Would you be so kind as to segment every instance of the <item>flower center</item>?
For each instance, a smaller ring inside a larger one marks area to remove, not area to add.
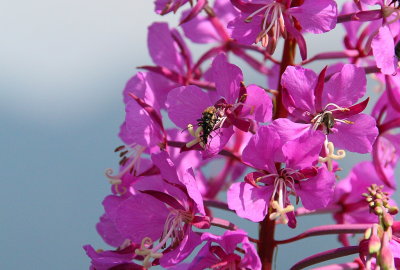
[[[277,219],[280,223],[287,224],[289,220],[286,214],[290,212],[294,211],[294,206],[290,202],[288,195],[291,194],[297,196],[294,184],[295,184],[295,177],[297,174],[298,178],[304,178],[298,171],[288,168],[284,168],[277,174],[271,174],[260,177],[257,181],[261,180],[261,178],[274,177],[274,190],[271,197],[270,205],[274,210],[274,212],[270,214],[270,219],[275,220]]]
[[[120,190],[119,186],[122,182],[122,177],[128,172],[133,175],[136,175],[136,173],[139,169],[140,165],[140,159],[143,152],[145,151],[146,147],[134,144],[128,146],[120,146],[115,149],[115,152],[120,152],[121,159],[119,163],[123,168],[117,175],[111,175],[115,172],[110,168],[106,169],[105,174],[109,179],[110,184],[114,186],[117,193],[122,194],[126,193],[126,188],[124,187]]]
[[[269,41],[268,32],[272,29],[272,35],[273,41],[275,44],[281,34],[284,35],[285,31],[285,25],[284,21],[283,14],[285,8],[283,4],[274,1],[273,2],[262,7],[251,14],[245,19],[245,22],[251,22],[254,16],[255,16],[261,12],[263,12],[262,30],[259,34],[256,39],[256,43],[261,42],[264,47],[268,46]]]
[[[151,258],[157,259],[162,257],[164,254],[156,252],[159,250],[166,247],[168,240],[170,240],[170,248],[174,248],[177,247],[184,237],[185,233],[185,225],[192,222],[194,217],[190,211],[185,211],[174,209],[172,209],[167,217],[162,235],[158,244],[152,249],[153,241],[148,237],[143,238],[141,248],[135,251],[136,254],[140,255],[145,257],[143,264],[144,268],[150,268],[152,264],[150,261]]]
[[[317,130],[320,125],[323,125],[323,129],[325,134],[329,134],[333,132],[331,130],[334,126],[335,122],[339,122],[347,124],[354,124],[351,121],[343,119],[335,119],[333,115],[334,110],[335,111],[350,111],[348,110],[350,109],[341,107],[333,103],[328,103],[325,107],[323,111],[315,116],[311,121],[312,124],[313,122],[313,130]],[[329,107],[333,107],[333,109],[329,109]]]

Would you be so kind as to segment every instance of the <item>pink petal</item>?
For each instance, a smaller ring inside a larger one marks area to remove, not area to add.
[[[257,16],[253,17],[252,21],[248,23],[244,22],[249,14],[243,14],[243,15],[236,18],[228,24],[228,28],[231,30],[232,39],[233,38],[239,42],[245,44],[249,45],[253,44],[256,40],[257,37],[260,32],[260,26],[262,23],[262,16]]]
[[[242,157],[243,161],[253,166],[258,169],[264,169],[272,173],[276,171],[275,164],[274,156],[276,151],[279,147],[281,142],[278,134],[275,129],[270,126],[261,126],[258,130],[256,134],[251,138],[247,146],[243,151]]]
[[[233,126],[229,126],[228,128],[221,128],[216,130],[212,132],[208,139],[208,144],[207,142],[206,148],[203,152],[203,157],[204,159],[209,158],[219,153],[225,146],[229,141],[229,140],[234,133],[233,128]]]
[[[171,251],[164,253],[160,260],[160,265],[167,268],[167,267],[174,266],[182,261],[188,256],[189,256],[196,247],[201,244],[201,239],[199,235],[191,230],[191,228],[188,228],[183,239],[177,247]]]
[[[336,179],[334,173],[328,171],[325,166],[321,166],[318,171],[318,175],[307,180],[301,181],[296,189],[296,191],[300,197],[303,205],[306,209],[311,210],[322,208],[327,206],[333,198],[335,181]]]
[[[186,37],[190,39],[192,42],[201,44],[215,42],[219,41],[220,39],[218,34],[208,18],[204,16],[199,15],[187,22],[180,25],[182,28]],[[182,17],[187,17],[188,11],[184,12]]]
[[[325,137],[321,132],[315,132],[311,130],[302,136],[295,140],[286,142],[282,148],[283,153],[286,159],[286,163],[287,167],[297,170],[315,165],[318,161],[319,154],[321,150]]]
[[[238,66],[228,63],[227,59],[225,54],[219,54],[214,60],[212,64],[213,79],[216,85],[217,91],[221,97],[224,97],[228,104],[234,104],[239,97],[240,85],[243,80],[243,76],[242,72]]]
[[[304,0],[304,2],[301,6],[293,7],[288,10],[288,13],[294,16],[299,21],[303,31],[318,34],[326,32],[331,30],[335,28],[336,24],[337,10],[337,6],[334,0],[329,0]]]
[[[196,129],[197,125],[197,119],[201,118],[204,110],[208,107],[213,105],[210,100],[209,96],[203,91],[199,88],[195,86],[183,86],[174,89],[170,92],[167,98],[168,110],[168,114],[171,120],[178,126],[183,129],[187,128],[188,124],[192,124]]]
[[[162,131],[160,128],[159,124],[154,121],[152,117],[149,116],[148,112],[139,105],[134,99],[126,104],[126,117],[125,121],[121,127],[119,137],[128,145],[133,143],[145,146],[153,146],[159,144],[163,140]]]
[[[347,119],[355,124],[348,124],[337,122],[335,123],[335,127],[338,131],[328,135],[328,139],[334,143],[336,149],[346,149],[352,152],[362,153],[363,154],[371,152],[373,144],[378,134],[378,128],[377,130],[375,119],[368,115],[364,114],[358,114]]]
[[[317,75],[312,70],[303,68],[299,66],[288,66],[285,71],[282,75],[281,82],[282,86],[287,89],[288,93],[291,98],[293,102],[293,108],[288,102],[284,100],[285,105],[291,112],[295,109],[300,109],[303,111],[307,111],[312,114],[315,112],[314,104],[315,102],[315,98],[313,93],[317,80]]]
[[[118,247],[123,243],[126,238],[124,235],[122,235],[116,226],[113,220],[106,214],[104,214],[104,215],[100,217],[100,221],[96,224],[96,229],[99,234],[106,243],[114,247]]]
[[[203,198],[199,190],[197,185],[195,176],[192,168],[191,168],[187,170],[187,171],[183,176],[182,180],[181,181],[185,186],[187,190],[189,197],[195,202],[197,209],[196,213],[197,212],[202,214],[205,215],[205,212],[203,202]]]
[[[389,75],[395,74],[397,64],[397,60],[394,54],[394,42],[392,34],[387,26],[382,26],[384,27],[380,27],[378,34],[373,38],[371,45],[372,49],[377,65],[381,70],[382,73]]]
[[[156,199],[148,195],[142,194],[137,194],[124,201],[117,210],[116,223],[117,226],[122,233],[128,236],[134,242],[140,243],[144,237],[149,237],[154,241],[160,238],[164,228],[164,224],[169,213],[169,212],[165,205]]]
[[[250,85],[246,87],[247,91],[247,97],[240,115],[248,115],[252,119],[258,122],[267,122],[271,120],[272,116],[272,101],[270,97],[265,90],[261,88],[256,85]]]
[[[363,68],[358,67],[354,65],[349,64],[345,64],[339,73],[334,74],[325,85],[322,98],[322,103],[323,107],[329,103],[333,103],[343,107],[347,107],[352,105],[357,102],[360,98],[364,96],[366,91],[366,76]]]
[[[268,212],[269,200],[271,199],[273,188],[271,187],[256,188],[246,183],[233,183],[227,193],[227,197],[228,207],[236,212],[237,215],[243,218],[246,218],[254,222],[258,222],[262,221]]]
[[[172,37],[171,32],[169,28],[167,23],[153,23],[148,29],[148,42],[149,52],[155,64],[159,66],[165,67],[175,71],[179,73],[183,73],[184,61],[179,53],[176,45]]]

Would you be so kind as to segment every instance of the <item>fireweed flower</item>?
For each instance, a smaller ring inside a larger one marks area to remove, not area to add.
[[[255,222],[262,221],[267,214],[270,206],[275,210],[270,216],[271,219],[278,219],[285,224],[289,222],[289,226],[296,227],[293,212],[294,208],[288,196],[293,193],[297,200],[301,199],[304,207],[310,210],[321,208],[326,206],[332,198],[335,179],[334,174],[328,171],[324,165],[315,168],[324,138],[323,134],[309,135],[314,131],[310,131],[296,140],[285,142],[282,147],[283,159],[285,166],[279,169],[275,166],[275,162],[281,161],[277,154],[282,142],[276,130],[270,126],[261,126],[242,153],[244,162],[259,170],[247,175],[244,183],[235,183],[228,189],[227,198],[229,208],[236,211],[239,216]]]
[[[187,86],[176,88],[170,92],[167,99],[168,107],[168,114],[171,120],[179,127],[187,130],[195,138],[185,145],[189,148],[199,144],[205,151],[205,158],[217,154],[226,144],[234,132],[233,127],[247,132],[255,129],[256,122],[266,122],[271,119],[272,111],[272,104],[271,99],[264,90],[255,85],[244,87],[243,82],[243,76],[241,70],[236,66],[227,62],[225,54],[220,54],[214,60],[209,74],[215,83],[216,87],[216,93],[209,91],[207,93],[195,86]]]
[[[332,30],[336,26],[337,7],[335,1],[331,0],[323,0],[317,1],[309,0],[301,1],[279,0],[261,0],[257,1],[245,0],[231,0],[232,4],[240,10],[242,14],[228,25],[232,30],[232,37],[242,43],[249,44],[261,42],[262,45],[268,49],[271,55],[274,51],[278,40],[281,35],[285,38],[289,35],[294,38],[298,42],[302,58],[306,60],[306,44],[302,34],[304,32],[319,34]]]
[[[233,231],[227,231],[221,236],[217,236],[210,233],[205,233],[201,236],[202,241],[206,241],[205,245],[198,253],[190,265],[188,265],[187,269],[199,270],[206,269],[250,269],[257,270],[261,269],[261,263],[254,245],[247,239],[247,233],[241,230],[237,230]],[[241,249],[243,250],[243,254],[235,252],[235,249],[241,245]]]
[[[378,134],[374,118],[366,114],[361,113],[367,105],[368,99],[358,104],[353,105],[360,98],[364,96],[366,89],[366,79],[363,69],[346,63],[338,72],[334,73],[326,83],[324,84],[326,68],[318,75],[311,70],[300,67],[288,67],[283,74],[281,84],[285,88],[286,94],[283,102],[296,124],[291,124],[287,119],[276,123],[280,130],[280,134],[285,132],[290,133],[301,129],[303,124],[303,133],[308,129],[316,130],[319,133],[325,134],[325,157],[320,157],[324,162],[328,162],[328,167],[332,168],[331,161],[335,159],[340,159],[344,157],[345,153],[343,150],[337,153],[334,152],[334,147],[343,148],[353,152],[364,153],[369,153],[372,149],[372,145]],[[292,132],[287,130],[292,128]]]
[[[147,182],[141,182],[141,188],[137,190],[135,194],[121,203],[116,211],[116,215],[115,222],[120,232],[135,243],[141,243],[141,247],[136,252],[136,254],[144,257],[143,267],[148,268],[152,265],[151,259],[159,259],[161,266],[166,267],[172,266],[180,262],[188,256],[201,241],[199,235],[192,231],[192,226],[204,229],[210,226],[209,218],[205,214],[202,197],[198,190],[192,169],[188,171],[181,179],[178,175],[175,167],[165,151],[151,156],[154,163],[160,170],[162,179],[150,183],[149,189],[145,189]]]
[[[107,169],[106,174],[112,185],[121,185],[123,177],[129,174],[134,176],[140,169],[140,163],[142,154],[146,152],[150,153],[159,151],[165,148],[166,136],[161,117],[160,112],[155,109],[136,96],[132,93],[130,93],[131,100],[126,103],[126,114],[125,121],[121,126],[119,136],[126,145],[118,147],[115,151],[120,153],[121,158],[120,163],[121,168],[118,174],[113,175],[113,169]],[[124,190],[118,191],[124,193]]]

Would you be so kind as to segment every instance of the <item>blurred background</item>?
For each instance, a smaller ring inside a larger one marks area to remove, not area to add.
[[[147,51],[147,28],[153,21],[170,21],[172,26],[177,26],[174,16],[160,17],[153,12],[154,6],[152,1],[122,0],[115,1],[95,0],[77,1],[55,0],[41,0],[33,1],[2,1],[0,13],[0,32],[2,39],[0,46],[0,139],[0,177],[3,184],[0,193],[0,269],[88,269],[90,262],[81,246],[90,244],[97,248],[108,248],[97,234],[95,225],[103,211],[101,203],[110,188],[104,173],[105,168],[116,168],[118,157],[112,152],[120,143],[117,135],[124,118],[124,107],[122,101],[122,91],[127,80],[134,75],[138,66],[152,63]],[[276,269],[287,269],[295,262],[318,251],[339,247],[334,236],[307,239],[292,245],[279,247]],[[325,50],[336,50],[341,49],[343,30],[339,24],[336,29],[323,37],[316,35],[307,37],[310,56]],[[329,216],[299,218],[297,230],[279,228],[277,238],[282,239],[299,233],[314,225],[333,222]],[[264,85],[266,80],[247,67],[241,66],[244,70],[246,82]],[[257,225],[228,215],[239,226],[249,231],[253,237],[257,237]],[[353,162],[369,156],[352,155],[345,165],[345,175]],[[318,72],[326,62],[311,66]],[[201,54],[197,51],[195,57]]]

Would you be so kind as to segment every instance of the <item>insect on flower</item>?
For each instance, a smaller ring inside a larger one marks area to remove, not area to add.
[[[321,121],[324,125],[326,132],[326,134],[328,134],[332,133],[331,129],[334,127],[335,121],[333,116],[332,113],[324,113]]]
[[[218,126],[221,126],[221,124],[217,125],[221,120],[221,116],[217,109],[213,106],[209,106],[211,107],[206,108],[202,114],[202,118],[198,119],[197,118],[198,126],[202,128],[202,132],[200,136],[201,138],[201,142],[205,145],[206,145],[208,141],[208,137],[210,136],[211,132],[218,128]]]

